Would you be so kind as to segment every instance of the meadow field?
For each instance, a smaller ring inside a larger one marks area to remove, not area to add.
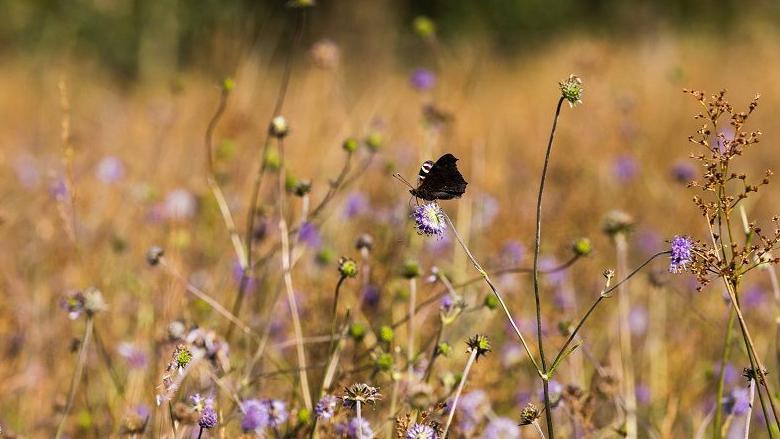
[[[362,45],[326,34],[290,32],[286,49],[247,51],[206,67],[147,73],[132,81],[118,78],[98,62],[65,52],[56,57],[13,53],[0,62],[0,336],[0,437],[147,437],[408,438],[627,437],[631,438],[780,437],[774,404],[780,403],[780,290],[774,268],[780,199],[768,170],[779,168],[780,34],[770,25],[744,26],[726,36],[661,29],[628,38],[569,33],[517,56],[499,56],[478,39],[443,45],[423,20],[405,27],[407,57],[382,37]],[[396,172],[416,187],[421,163],[451,152],[469,185],[461,198],[431,202],[412,198]],[[548,142],[551,146],[539,219],[537,205]]]

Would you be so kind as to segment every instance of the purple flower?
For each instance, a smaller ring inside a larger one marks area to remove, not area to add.
[[[375,284],[371,283],[366,285],[362,290],[363,302],[367,307],[371,308],[375,308],[379,305],[380,299],[380,288]]]
[[[526,247],[522,243],[515,241],[509,241],[504,244],[502,251],[502,256],[506,261],[509,265],[515,265],[520,263],[524,258],[526,254]]]
[[[349,194],[344,205],[343,216],[346,219],[350,219],[363,214],[369,209],[368,199],[364,193],[356,191]]]
[[[516,421],[503,417],[497,417],[489,422],[481,437],[484,439],[512,439],[520,437],[520,429]]]
[[[732,384],[738,380],[739,376],[737,371],[733,365],[728,362],[725,367],[724,374],[724,382],[727,384]],[[721,367],[719,363],[716,363],[713,368],[713,374],[717,377],[720,373],[720,369]]]
[[[35,188],[40,182],[40,172],[33,157],[29,155],[23,155],[14,160],[14,170],[21,185],[27,188]]]
[[[745,307],[755,307],[761,305],[764,301],[765,296],[765,292],[763,288],[759,285],[753,285],[746,289],[742,296],[741,301],[741,305]]]
[[[671,240],[671,251],[669,271],[673,273],[679,273],[685,270],[687,266],[692,260],[693,241],[688,237],[677,235]]]
[[[276,400],[266,400],[265,403],[268,408],[269,422],[269,426],[274,427],[278,427],[285,423],[288,417],[288,413],[286,409],[286,405],[284,401]]]
[[[419,91],[426,91],[432,89],[436,84],[436,77],[434,73],[430,70],[422,68],[418,68],[413,71],[410,77],[410,82],[413,88]]]
[[[332,418],[338,405],[339,400],[336,396],[326,394],[318,401],[314,409],[316,416],[323,419],[328,420]]]
[[[320,234],[315,225],[309,222],[305,222],[301,227],[299,231],[299,240],[304,243],[308,246],[315,249],[321,247],[322,243],[322,239]]]
[[[80,292],[76,291],[72,291],[67,293],[60,303],[61,307],[68,312],[69,319],[74,320],[78,319],[85,310],[86,297]]]
[[[56,179],[49,185],[49,191],[50,195],[58,201],[62,201],[66,199],[69,195],[69,189],[66,180],[62,177]]]
[[[367,420],[363,419],[359,419],[355,416],[350,422],[348,426],[347,435],[350,439],[369,439],[374,437],[374,433],[372,429]]]
[[[564,387],[561,383],[554,379],[549,381],[548,389],[550,401],[553,408],[557,406],[561,399],[562,394]],[[539,401],[544,399],[543,390],[540,390],[538,396]]]
[[[124,342],[120,342],[117,348],[117,353],[127,361],[131,369],[141,369],[147,366],[148,361],[148,357],[144,351],[132,343]]]
[[[560,270],[555,272],[551,272],[561,265],[554,257],[547,256],[542,258],[539,262],[539,271],[544,272],[548,272],[544,277],[553,285],[560,285],[567,277],[567,270]]]
[[[661,236],[653,230],[643,229],[636,234],[637,244],[641,250],[647,254],[653,254],[662,250],[663,240]]]
[[[444,312],[445,313],[449,312],[452,308],[454,304],[454,300],[450,294],[446,294],[446,295],[442,297],[440,304],[440,311]]]
[[[123,162],[118,158],[114,156],[107,156],[99,162],[95,171],[97,179],[106,184],[112,184],[121,180],[125,174],[125,167]]]
[[[723,400],[723,406],[726,413],[736,416],[744,415],[748,411],[750,404],[750,398],[748,388],[739,387],[732,390]]]
[[[459,427],[466,433],[472,432],[476,427],[487,415],[491,409],[489,400],[487,394],[482,390],[477,389],[461,396],[457,409],[460,413]]]
[[[216,426],[218,421],[217,414],[215,410],[212,405],[208,405],[200,412],[200,417],[198,423],[200,427],[204,429],[208,429],[212,428]]]
[[[694,166],[687,161],[678,161],[672,166],[671,171],[671,175],[673,179],[681,183],[686,184],[692,181],[696,176],[696,170]]]
[[[623,155],[616,159],[613,165],[613,174],[618,181],[622,183],[627,183],[634,179],[638,173],[639,169],[639,165],[633,156],[629,155]]]
[[[269,423],[269,416],[267,407],[263,402],[256,399],[251,399],[243,402],[241,406],[244,416],[241,422],[241,427],[244,432],[256,432],[258,433],[268,427]]]
[[[648,318],[646,310],[641,306],[635,306],[630,310],[628,318],[629,322],[630,331],[632,335],[639,336],[645,333],[648,323]]]
[[[642,384],[638,384],[635,389],[635,393],[637,400],[640,404],[646,404],[650,403],[651,399],[651,392],[649,386]]]
[[[197,203],[194,195],[185,189],[179,188],[168,193],[164,202],[163,208],[164,216],[170,220],[187,220],[192,218],[196,214]]]
[[[235,259],[232,266],[232,272],[233,278],[236,283],[240,284],[244,271],[239,261]],[[251,272],[250,275],[246,281],[247,283],[246,288],[246,292],[252,292],[256,288],[257,282],[255,278],[251,276]]]
[[[444,235],[446,228],[446,220],[443,212],[440,206],[436,202],[414,207],[412,217],[415,221],[415,226],[419,234],[427,236],[435,236],[440,238]]]
[[[435,430],[431,427],[427,425],[415,423],[406,431],[405,439],[437,439],[438,437]]]

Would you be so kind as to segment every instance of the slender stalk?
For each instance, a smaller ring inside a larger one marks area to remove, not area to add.
[[[356,414],[358,421],[357,435],[357,439],[362,439],[362,435],[363,425],[361,407],[361,403],[358,399],[358,401],[356,401]]]
[[[409,279],[410,297],[409,295],[408,323],[408,337],[407,356],[408,378],[410,382],[413,382],[414,370],[414,335],[415,329],[414,320],[417,285],[415,277],[414,278]]]
[[[751,420],[754,400],[756,388],[756,380],[751,377],[749,387],[749,403],[747,412],[745,418],[745,422],[744,439],[749,439],[750,424]]]
[[[722,424],[722,412],[725,384],[725,377],[726,365],[730,356],[731,346],[731,335],[733,331],[735,318],[735,314],[732,307],[729,307],[729,316],[723,344],[723,351],[720,362],[720,369],[718,374],[718,378],[716,394],[716,402],[713,423],[713,435],[715,439],[722,437],[720,433]]]
[[[623,279],[611,287],[605,289],[594,302],[572,331],[567,340],[561,348],[552,363],[553,365],[557,365],[562,358],[584,324],[603,299],[610,297],[610,293],[619,287],[641,271],[642,269],[656,258],[660,256],[670,254],[670,251],[662,251],[652,256],[636,268]]]
[[[620,342],[620,346],[623,375],[623,388],[626,417],[626,438],[631,439],[637,439],[637,422],[636,411],[637,407],[635,386],[634,367],[632,359],[632,347],[629,317],[630,313],[630,296],[627,290],[627,284],[623,284],[618,288],[619,316],[619,330],[618,335]],[[623,233],[618,233],[615,237],[615,244],[617,256],[617,274],[622,275],[627,269],[627,242]]]
[[[55,439],[61,438],[63,433],[66,420],[72,408],[77,390],[80,383],[87,358],[87,350],[92,334],[94,325],[94,321],[92,315],[87,315],[85,329],[81,342],[77,363],[71,381],[66,406],[57,428]]]
[[[202,436],[204,429],[203,427],[200,427],[199,432],[197,438],[197,439],[201,439],[202,437]]]
[[[462,392],[470,370],[478,354],[478,349],[471,349],[470,355],[464,368],[463,374],[456,391],[452,406],[449,412],[446,424],[441,437],[445,439],[455,413],[458,401]]]
[[[533,420],[532,424],[535,428],[538,434],[541,439],[545,439],[545,436],[543,431],[537,420]]]
[[[453,231],[454,235],[475,268],[478,271],[498,300],[507,318],[521,342],[529,358],[540,377],[543,376],[543,372],[540,368],[519,328],[516,324],[500,293],[490,279],[488,275],[477,261],[461,238],[449,216],[442,210],[444,216]]]
[[[548,169],[552,146],[561,108],[565,98],[561,96],[556,106],[555,114],[549,138],[541,175],[536,207],[536,225],[533,266],[533,281],[535,305],[537,325],[537,341],[540,357],[544,396],[545,412],[545,416],[547,423],[547,430],[550,438],[554,439],[554,428],[552,418],[552,409],[549,396],[548,378],[545,376],[547,372],[547,367],[543,344],[540,288],[539,282],[538,263],[541,241],[541,226],[542,220],[541,216],[543,195],[547,171]]]

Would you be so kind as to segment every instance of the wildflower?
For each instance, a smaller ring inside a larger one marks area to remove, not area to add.
[[[491,411],[489,399],[486,393],[482,390],[475,390],[465,394],[460,398],[458,408],[460,417],[459,427],[468,436],[474,429],[487,415]]]
[[[431,89],[435,86],[436,82],[436,78],[435,74],[431,71],[427,69],[422,68],[418,68],[413,71],[410,77],[410,82],[413,88],[419,91],[426,91]]]
[[[438,436],[435,430],[430,426],[422,424],[415,423],[406,431],[405,439],[437,439]]]
[[[185,189],[181,188],[171,191],[166,197],[163,207],[164,216],[168,219],[181,221],[190,219],[195,215],[197,207],[197,202],[194,195]]]
[[[615,159],[613,166],[613,173],[616,179],[621,183],[627,183],[635,178],[639,171],[639,166],[635,158],[630,155],[622,155]]]
[[[259,433],[269,425],[269,416],[267,406],[262,402],[256,399],[250,399],[241,403],[241,407],[244,415],[241,421],[241,429],[245,432],[255,432]]]
[[[198,421],[198,425],[203,429],[210,429],[216,426],[218,421],[217,415],[212,398],[207,398],[203,403],[203,407],[199,410],[200,416]]]
[[[68,316],[70,320],[75,320],[82,314],[84,310],[85,298],[83,294],[79,291],[69,292],[66,297],[62,299],[61,303],[61,307],[68,312]]]
[[[322,239],[320,234],[316,227],[313,223],[309,222],[304,222],[301,226],[298,235],[298,239],[309,247],[313,248],[317,248],[321,247],[322,243]]]
[[[127,411],[122,422],[120,433],[124,435],[141,435],[145,432],[150,416],[150,411],[148,407],[144,405],[139,405]]]
[[[694,244],[690,238],[678,235],[671,240],[671,251],[669,271],[673,273],[679,273],[685,270],[687,264],[691,263],[693,259],[692,252]]]
[[[273,428],[278,427],[285,423],[287,420],[289,415],[286,406],[285,402],[280,400],[266,400],[265,403],[268,409],[268,414],[269,426]]]
[[[364,250],[369,251],[373,248],[373,239],[371,235],[365,233],[360,235],[356,241],[355,245],[357,250],[362,251]]]
[[[582,97],[583,91],[582,82],[580,78],[572,74],[567,79],[559,83],[562,97],[569,102],[570,108],[582,103]]]
[[[374,437],[374,433],[370,425],[367,420],[354,417],[350,422],[348,426],[347,435],[350,439],[366,439]]]
[[[533,404],[529,402],[521,411],[520,416],[520,425],[528,425],[534,422],[540,415],[538,408]]]
[[[502,257],[506,260],[508,264],[513,265],[519,264],[524,259],[526,252],[526,248],[523,244],[516,241],[509,241],[504,244],[502,251]]]
[[[342,148],[348,153],[352,153],[356,151],[359,145],[359,143],[357,139],[352,137],[345,139],[342,144]]]
[[[748,411],[750,404],[750,398],[748,389],[741,387],[732,390],[728,395],[724,397],[722,402],[726,413],[730,415],[738,416],[743,415]]]
[[[193,357],[192,352],[184,345],[180,343],[175,349],[172,355],[172,359],[168,366],[168,371],[177,371],[181,375],[186,368],[190,363]]]
[[[372,132],[365,138],[364,142],[366,146],[371,152],[375,152],[380,149],[383,143],[383,139],[382,135],[378,132]]]
[[[416,260],[412,259],[406,259],[403,264],[402,271],[402,276],[407,279],[413,279],[419,276],[421,272],[419,264]]]
[[[590,239],[584,237],[576,240],[572,245],[572,249],[574,253],[578,256],[585,256],[589,255],[592,251],[592,244]]]
[[[483,335],[477,334],[469,339],[467,342],[470,350],[477,352],[477,358],[486,354],[491,351],[491,347],[489,341],[487,337]]]
[[[640,336],[645,333],[648,325],[648,318],[647,311],[641,306],[637,305],[630,310],[628,319],[629,321],[630,332],[636,336]]]
[[[102,159],[98,164],[96,170],[96,177],[102,182],[108,184],[112,184],[121,180],[125,174],[125,167],[123,163],[119,158],[113,156],[109,156]]]
[[[341,398],[343,402],[343,406],[352,409],[359,403],[364,404],[368,403],[375,404],[377,400],[381,399],[381,395],[379,392],[379,388],[370,386],[364,383],[356,383],[344,389],[345,393]]]
[[[437,203],[435,202],[414,207],[412,217],[415,222],[415,226],[419,235],[442,237],[446,229],[446,222],[443,211]]]
[[[379,333],[379,339],[386,343],[390,343],[393,341],[394,337],[394,331],[392,327],[385,325],[384,325],[380,328]]]
[[[332,395],[328,395],[326,394],[318,401],[314,409],[316,416],[323,419],[328,420],[332,418],[335,414],[336,409],[338,404],[338,398]]]
[[[269,133],[274,137],[280,139],[285,137],[289,132],[289,128],[287,120],[282,116],[277,116],[272,119],[269,128]]]
[[[497,417],[489,422],[481,437],[485,439],[511,439],[520,437],[520,429],[512,419],[501,417]]]
[[[607,213],[604,220],[602,228],[605,233],[610,236],[613,237],[618,234],[630,232],[633,228],[634,224],[634,220],[632,216],[622,211],[614,210]]]
[[[347,196],[342,214],[345,219],[351,219],[367,212],[369,208],[369,203],[367,197],[363,192],[356,191],[351,193]]]
[[[72,292],[68,293],[61,303],[62,308],[68,312],[68,317],[73,321],[85,313],[89,316],[93,315],[98,312],[105,310],[107,306],[100,291],[93,287],[89,287],[83,292]]]
[[[418,36],[424,39],[432,39],[435,35],[436,31],[436,27],[434,22],[430,18],[426,16],[418,16],[414,18],[412,25],[415,32]]]
[[[338,265],[338,269],[341,276],[345,278],[353,278],[357,276],[358,272],[358,268],[357,264],[353,259],[346,257],[342,256],[339,260]]]
[[[350,337],[357,342],[362,341],[366,334],[366,328],[360,323],[353,323],[349,328],[348,332]]]
[[[142,369],[148,364],[148,358],[145,352],[137,346],[131,343],[125,342],[120,342],[117,348],[117,353],[127,361],[131,369]]]
[[[316,66],[325,69],[331,69],[338,66],[340,59],[340,49],[332,40],[324,39],[315,43],[312,47],[310,51],[311,56]]]
[[[686,184],[692,181],[696,176],[696,172],[695,167],[686,161],[682,161],[674,164],[671,170],[671,175],[673,179],[681,183]]]

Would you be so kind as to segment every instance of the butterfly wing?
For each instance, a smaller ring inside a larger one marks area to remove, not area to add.
[[[448,153],[439,158],[431,167],[416,189],[412,191],[413,196],[429,201],[433,201],[438,199],[443,200],[458,198],[464,194],[466,189],[467,183],[457,168],[456,163],[458,159],[453,155]]]

